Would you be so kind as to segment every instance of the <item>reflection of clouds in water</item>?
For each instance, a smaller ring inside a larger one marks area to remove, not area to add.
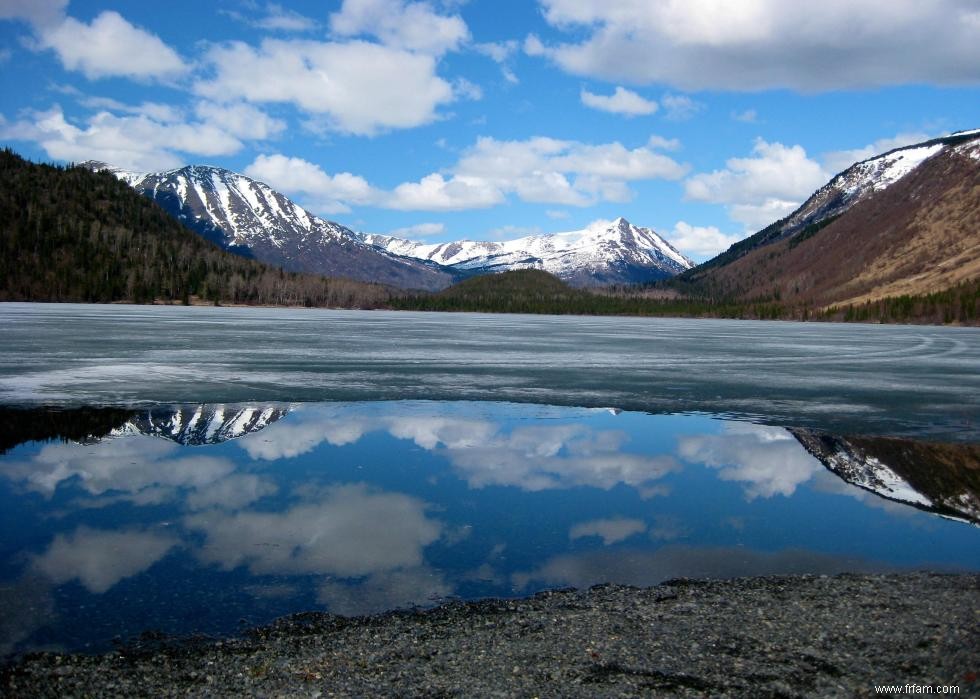
[[[574,540],[579,538],[595,536],[601,538],[604,545],[610,545],[625,540],[634,535],[646,531],[646,524],[640,519],[612,518],[588,521],[574,525],[569,532],[569,539]]]
[[[678,469],[677,461],[668,456],[651,457],[622,452],[621,448],[629,437],[621,431],[597,431],[580,424],[522,427],[505,434],[490,423],[483,431],[484,441],[471,440],[465,444],[438,441],[430,448],[441,449],[471,487],[478,488],[492,485],[515,486],[531,491],[578,486],[582,485],[608,489],[620,483],[638,486]],[[399,418],[392,418],[389,422],[393,435],[400,429]]]
[[[327,582],[318,588],[318,602],[327,606],[331,613],[346,616],[366,615],[393,609],[421,606],[433,606],[453,593],[453,589],[440,574],[426,567],[386,571],[372,574],[360,583],[354,584]]]
[[[190,490],[186,501],[191,510],[212,506],[238,508],[276,491],[276,486],[270,481],[254,475],[234,475],[236,465],[227,458],[197,455],[179,456],[187,451],[175,443],[155,437],[128,435],[94,444],[50,444],[45,446],[28,462],[0,463],[0,473],[13,480],[22,482],[28,489],[50,497],[62,482],[75,481],[90,497],[76,499],[74,506],[84,508],[99,508],[122,502],[139,506],[158,505],[176,498],[180,489]]]
[[[284,458],[290,458],[310,452],[325,441],[334,446],[341,446],[357,442],[365,433],[371,431],[373,426],[362,417],[350,420],[338,419],[317,419],[292,423],[281,421],[262,430],[246,436],[236,442],[254,459],[272,461]],[[295,416],[301,420],[306,416],[302,412]],[[317,418],[315,411],[311,417]]]
[[[678,455],[686,461],[702,463],[707,466],[720,469],[720,479],[746,483],[745,492],[750,499],[761,497],[768,498],[778,494],[790,497],[799,486],[824,469],[819,461],[810,455],[788,431],[782,428],[754,425],[746,423],[726,423],[722,435],[708,435],[686,436],[678,438]]]
[[[69,535],[58,534],[44,553],[34,558],[32,567],[58,584],[77,578],[87,590],[97,594],[105,592],[121,580],[145,571],[179,543],[175,537],[165,534],[138,530],[126,531],[104,531],[82,526]]]
[[[582,554],[560,555],[552,558],[536,569],[511,575],[515,590],[521,590],[532,584],[583,588],[602,583],[616,583],[645,587],[673,578],[726,578],[763,575],[804,574],[834,574],[844,572],[881,572],[892,570],[891,566],[858,558],[844,557],[797,549],[789,549],[773,553],[756,551],[740,547],[699,548],[683,546],[668,546],[652,552],[638,550],[633,552],[599,550]]]
[[[292,424],[281,421],[240,440],[239,444],[255,459],[274,459],[307,453],[325,442],[338,446],[355,442],[372,431],[384,431],[398,439],[410,440],[421,448],[444,455],[472,488],[494,485],[515,486],[531,491],[579,486],[590,486],[608,489],[620,483],[642,488],[651,497],[665,492],[648,483],[680,468],[675,459],[668,455],[647,456],[622,451],[629,435],[619,430],[595,430],[584,424],[565,424],[518,427],[507,432],[498,422],[465,416],[448,416],[435,412],[409,410],[404,414],[378,413],[372,406],[367,414],[354,412],[348,407],[332,407],[291,414]],[[390,410],[405,410],[402,405]]]
[[[196,489],[187,496],[186,503],[190,509],[198,510],[210,507],[219,507],[231,510],[239,509],[261,498],[275,493],[279,489],[275,484],[252,474],[234,474]]]
[[[246,511],[232,514],[212,511],[188,516],[184,522],[189,528],[203,532],[207,539],[197,555],[205,562],[217,564],[228,570],[245,564],[253,574],[293,574],[316,573],[355,577],[402,567],[409,568],[422,564],[422,549],[440,537],[443,525],[426,517],[426,504],[408,495],[376,491],[363,484],[350,484],[328,488],[321,492],[317,501],[300,503],[283,512]]]

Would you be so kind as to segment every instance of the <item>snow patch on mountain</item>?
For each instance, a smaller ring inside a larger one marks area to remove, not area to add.
[[[108,436],[113,437],[136,434],[160,437],[184,445],[194,446],[219,443],[239,438],[262,429],[285,416],[290,411],[286,405],[245,405],[201,404],[194,406],[179,406],[149,409],[112,431]]]

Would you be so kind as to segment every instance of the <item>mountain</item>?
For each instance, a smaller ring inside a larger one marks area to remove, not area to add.
[[[140,412],[112,431],[108,436],[120,436],[130,434],[140,434],[161,437],[185,445],[195,446],[219,443],[244,436],[262,429],[285,416],[289,412],[287,407],[276,405],[261,406],[245,405],[202,404],[194,406],[180,406],[161,408],[153,408]]]
[[[0,151],[0,301],[117,302],[221,303],[369,308],[380,306],[391,296],[391,288],[356,281],[290,273],[227,252],[184,227],[159,206],[112,175],[80,167],[63,168],[29,162],[7,148]]]
[[[831,471],[844,480],[890,500],[912,505],[923,510],[980,524],[980,444],[943,444],[884,437],[841,437],[801,428],[791,428],[791,432],[802,445]]]
[[[452,283],[456,276],[435,264],[397,255],[364,242],[358,234],[343,226],[317,217],[266,185],[243,175],[217,167],[189,166],[164,172],[138,173],[123,170],[99,161],[89,161],[81,165],[93,170],[107,170],[142,194],[153,200],[186,226],[225,249],[287,270],[380,283],[407,289],[441,289]]]
[[[677,287],[712,297],[743,301],[767,299],[790,305],[826,306],[861,303],[881,298],[937,292],[980,277],[980,130],[961,133],[894,150],[855,164],[832,179],[789,216],[738,243],[725,252],[679,277]]]
[[[446,243],[428,244],[381,235],[365,235],[365,241],[396,254],[436,262],[442,265],[477,274],[525,269],[539,269],[550,273],[574,286],[583,287],[655,281],[672,277],[694,266],[692,262],[651,229],[635,226],[622,217],[612,222],[602,222],[578,231],[532,236],[501,242],[492,242],[464,240]]]

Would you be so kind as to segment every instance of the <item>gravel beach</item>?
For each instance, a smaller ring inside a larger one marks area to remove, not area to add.
[[[875,696],[875,685],[956,686],[959,696],[980,696],[980,575],[917,574],[766,577],[716,581],[675,580],[647,589],[612,586],[545,592],[528,599],[451,603],[434,609],[350,619],[315,612],[291,616],[232,640],[146,638],[104,656],[35,654],[2,669],[0,693],[10,697],[132,696],[438,696],[483,697],[707,696],[720,697]]]

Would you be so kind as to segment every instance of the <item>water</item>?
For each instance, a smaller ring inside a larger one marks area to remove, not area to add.
[[[150,628],[172,634],[229,634],[287,613],[315,609],[348,615],[435,604],[445,599],[527,595],[545,588],[615,582],[646,586],[672,577],[907,570],[980,570],[977,428],[980,333],[971,329],[603,318],[0,304],[0,400],[3,423],[0,464],[0,656],[44,648],[99,651]]]

